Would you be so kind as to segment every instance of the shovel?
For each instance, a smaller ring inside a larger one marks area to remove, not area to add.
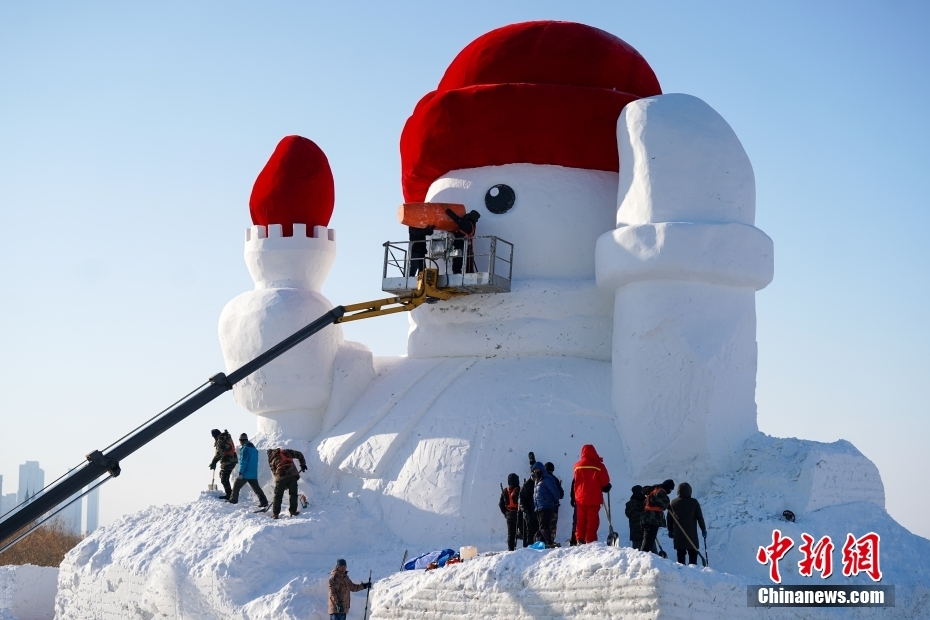
[[[208,491],[215,491],[217,490],[217,486],[215,483],[215,470],[212,470],[211,482],[208,486]]]
[[[607,495],[606,513],[609,527],[609,533],[606,540],[606,544],[609,546],[619,547],[619,534],[615,532],[612,526],[611,516],[610,493],[608,490]]]

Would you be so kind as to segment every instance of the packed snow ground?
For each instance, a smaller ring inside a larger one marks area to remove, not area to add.
[[[750,439],[733,473],[719,478],[698,494],[707,519],[711,571],[683,567],[647,554],[598,546],[542,552],[523,550],[484,557],[438,571],[398,573],[405,549],[413,556],[434,549],[475,544],[483,554],[504,550],[503,519],[496,510],[496,495],[487,502],[500,527],[489,530],[483,539],[465,533],[452,537],[437,533],[431,546],[410,545],[395,535],[353,484],[349,492],[337,484],[324,488],[300,481],[312,504],[298,516],[272,520],[267,514],[251,512],[255,499],[247,493],[235,507],[206,494],[186,505],[153,507],[96,531],[67,556],[61,567],[56,612],[59,619],[188,618],[326,618],[326,580],[337,558],[346,557],[353,580],[365,581],[371,568],[376,584],[371,597],[376,618],[488,617],[527,618],[683,617],[738,616],[814,618],[823,616],[909,618],[930,617],[930,541],[907,532],[884,511],[881,484],[873,465],[846,441],[827,444],[759,435]],[[769,544],[775,527],[797,542],[781,564],[785,584],[872,584],[864,574],[849,580],[841,575],[839,547],[834,553],[834,575],[828,579],[800,577],[797,566],[802,531],[819,538],[828,534],[841,546],[847,533],[881,532],[882,584],[896,586],[895,609],[855,611],[779,610],[777,614],[746,606],[746,584],[768,584],[767,568],[755,561],[757,547]],[[616,490],[613,499],[615,528],[627,544],[628,526],[621,509],[625,498]],[[568,538],[571,513],[567,502],[560,511],[560,539]],[[350,618],[362,617],[364,592],[354,595]],[[797,512],[797,523],[787,523],[779,517],[785,507]],[[661,543],[671,552],[671,542],[662,531]],[[608,528],[602,512],[602,539]]]

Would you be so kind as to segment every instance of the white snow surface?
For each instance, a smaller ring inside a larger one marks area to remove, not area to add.
[[[55,567],[43,567],[31,565],[9,566],[0,566],[0,620],[51,620],[54,615],[54,607],[59,569]]]
[[[735,470],[696,490],[707,518],[710,571],[683,567],[654,556],[597,545],[572,550],[504,552],[504,521],[497,509],[494,487],[479,498],[484,511],[485,533],[445,533],[432,528],[424,512],[412,511],[385,517],[369,502],[374,490],[321,486],[301,480],[301,489],[311,497],[311,506],[296,517],[277,520],[250,511],[251,495],[234,507],[206,494],[186,505],[153,507],[94,532],[67,556],[61,567],[56,608],[58,619],[111,618],[326,618],[326,581],[337,557],[347,558],[353,580],[364,581],[370,568],[377,582],[372,595],[373,618],[558,618],[700,618],[720,615],[782,618],[867,617],[877,610],[816,612],[810,609],[768,611],[746,607],[746,584],[768,584],[767,568],[754,560],[758,546],[769,544],[774,527],[797,541],[782,564],[783,583],[836,584],[872,584],[864,574],[850,579],[841,576],[839,548],[834,553],[835,576],[825,580],[801,577],[796,570],[802,531],[818,537],[829,534],[841,546],[847,532],[860,536],[870,531],[881,532],[882,584],[896,586],[897,606],[880,614],[888,618],[918,618],[930,615],[930,541],[907,532],[884,511],[882,487],[874,466],[846,441],[829,444],[756,435],[748,440]],[[436,571],[397,574],[404,549],[412,556],[428,550],[470,544],[497,554]],[[622,515],[623,495],[619,486],[614,494],[614,527],[628,545],[628,526]],[[398,518],[407,521],[401,529],[420,527],[419,543],[404,541],[389,529]],[[361,618],[365,593],[354,594],[350,618]],[[562,506],[559,539],[567,539],[570,508]],[[779,517],[785,507],[797,512],[797,523],[787,523]],[[671,542],[662,530],[660,541],[671,553]],[[602,538],[607,527],[602,511]]]
[[[576,620],[630,619],[765,618],[857,618],[880,617],[912,618],[925,617],[927,606],[889,609],[830,610],[803,608],[768,609],[748,606],[746,586],[757,584],[754,580],[718,572],[713,569],[679,565],[652,554],[596,543],[580,547],[541,551],[522,549],[512,553],[490,554],[439,570],[398,573],[376,584],[378,592],[373,598],[372,620],[414,619],[421,620],[445,620],[483,618],[542,620],[569,618]]]

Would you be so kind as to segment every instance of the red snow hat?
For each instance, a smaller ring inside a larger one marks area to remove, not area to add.
[[[305,223],[309,233],[315,225],[328,226],[333,211],[335,198],[333,177],[326,155],[313,141],[293,134],[282,139],[255,181],[249,201],[252,222],[256,225],[283,224],[283,236],[292,236],[294,223]]]
[[[615,133],[617,120],[624,106],[635,99],[662,94],[657,78],[643,57],[626,42],[600,29],[572,22],[537,21],[509,25],[489,32],[469,44],[453,60],[436,89],[421,99],[406,124],[401,137],[402,183],[406,202],[422,202],[432,181],[452,170],[515,163],[549,164],[596,170],[619,171]]]

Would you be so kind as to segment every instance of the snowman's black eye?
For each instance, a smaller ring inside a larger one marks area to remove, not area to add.
[[[513,206],[515,202],[515,193],[513,189],[507,185],[503,184],[498,184],[489,189],[485,196],[485,204],[488,210],[495,214],[502,214],[510,210]]]

